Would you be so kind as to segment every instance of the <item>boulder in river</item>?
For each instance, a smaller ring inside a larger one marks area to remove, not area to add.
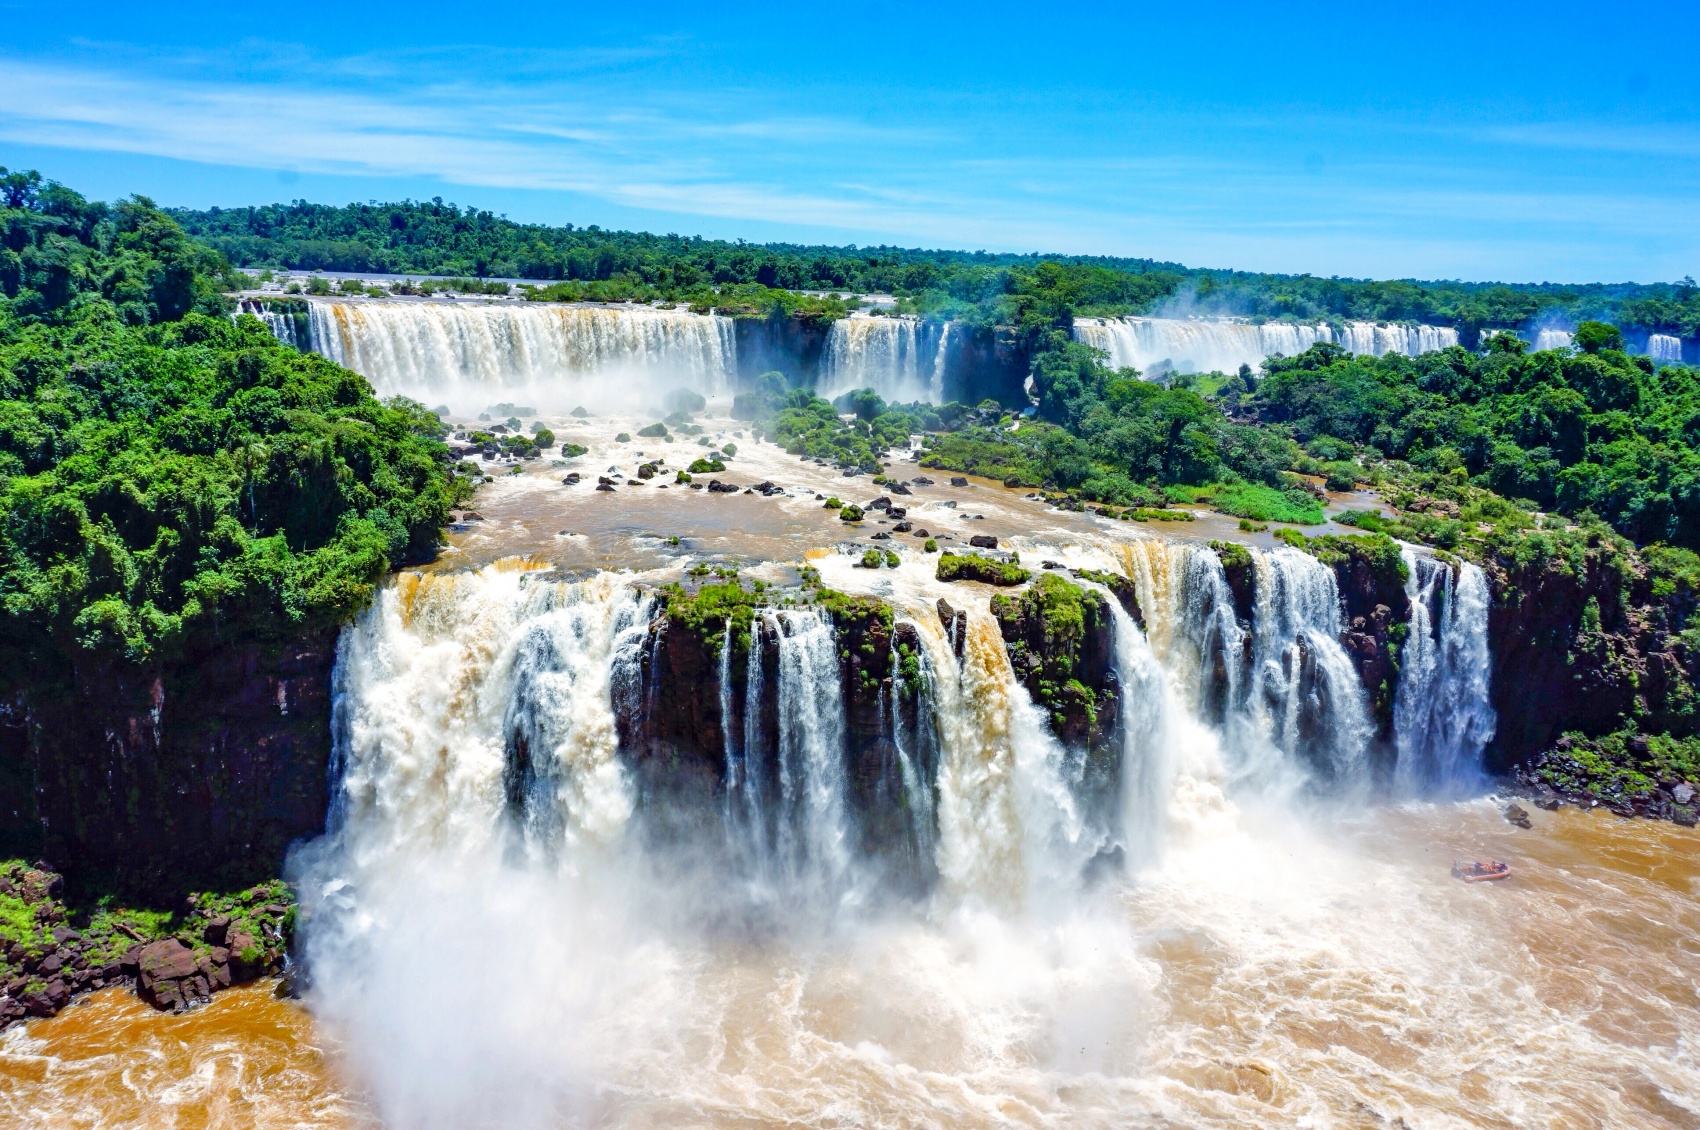
[[[159,1010],[179,1009],[192,1002],[210,996],[210,987],[201,970],[195,952],[176,938],[167,938],[142,947],[137,957],[137,992],[143,1000]]]

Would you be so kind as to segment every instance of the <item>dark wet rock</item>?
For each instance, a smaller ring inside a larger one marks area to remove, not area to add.
[[[160,1010],[178,1008],[198,998],[193,983],[199,975],[199,965],[194,951],[174,937],[144,946],[138,956],[137,992],[143,1000]]]
[[[864,510],[889,510],[891,507],[891,499],[887,496],[883,495],[866,504]]]
[[[998,548],[998,537],[990,535],[974,535],[969,540],[969,544],[973,547],[977,548],[994,549]]]
[[[908,483],[904,482],[890,484],[888,488],[892,494],[901,495],[911,495],[912,493]]]
[[[893,526],[893,533],[910,533],[913,528],[912,523],[906,520],[900,521]]]
[[[1503,811],[1503,815],[1508,822],[1523,829],[1530,829],[1532,825],[1529,815],[1521,806],[1514,803],[1507,806]]]
[[[950,485],[954,487],[966,487],[970,486],[968,478],[961,476],[953,476],[950,480]]]
[[[911,485],[920,486],[927,486],[934,485],[934,481],[923,476],[918,476],[910,480]]]
[[[711,493],[737,493],[741,488],[734,484],[724,483],[716,479],[712,479],[707,485],[707,490]]]
[[[1119,778],[1119,686],[1115,670],[1115,628],[1109,606],[1101,593],[1075,584],[1054,573],[1044,573],[1020,595],[994,594],[989,608],[998,623],[1015,674],[1047,716],[1060,741],[1086,755],[1084,796],[1101,817],[1112,811]]]
[[[926,538],[931,536],[926,529],[922,528],[923,529],[917,529],[913,531],[913,536],[919,538]]]
[[[878,531],[871,535],[871,540],[890,540],[891,534],[882,530],[883,531]]]

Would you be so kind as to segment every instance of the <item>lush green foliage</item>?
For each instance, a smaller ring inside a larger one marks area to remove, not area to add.
[[[1331,439],[1361,446],[1370,458],[1390,458],[1545,509],[1572,515],[1596,514],[1638,543],[1661,542],[1700,546],[1700,371],[1678,364],[1655,369],[1646,359],[1611,347],[1616,331],[1602,326],[1580,338],[1592,350],[1525,353],[1515,340],[1497,337],[1480,356],[1458,348],[1417,357],[1354,357],[1322,344],[1293,359],[1270,359],[1252,402],[1263,421],[1287,426],[1301,442]]]
[[[763,312],[790,303],[828,316],[826,304],[787,291],[888,292],[905,298],[905,308],[991,324],[1037,329],[1065,325],[1069,315],[1149,312],[1164,301],[1183,297],[1192,311],[1272,318],[1440,322],[1465,328],[1522,325],[1541,317],[1605,317],[1629,326],[1693,336],[1700,331],[1700,291],[1688,280],[1672,285],[1520,285],[1358,280],[1195,269],[1143,259],[745,243],[573,227],[518,224],[479,209],[462,209],[440,200],[331,207],[304,203],[175,214],[188,230],[240,265],[563,280],[552,296],[572,299],[702,301],[720,294],[722,306]]]
[[[1610,804],[1647,799],[1661,783],[1673,781],[1700,781],[1700,738],[1665,735],[1637,735],[1632,732],[1618,732],[1591,740],[1580,733],[1568,733],[1558,747],[1537,757],[1531,776],[1565,794],[1595,796]]]
[[[976,554],[957,554],[948,552],[941,555],[936,569],[936,579],[947,582],[963,580],[975,581],[1000,586],[1013,586],[1022,584],[1031,579],[1031,573],[1018,565]]]
[[[1059,732],[1064,726],[1069,705],[1078,708],[1090,726],[1096,724],[1097,699],[1095,693],[1080,681],[1081,655],[1089,624],[1096,627],[1110,616],[1102,596],[1048,572],[1041,574],[1027,590],[1017,595],[994,594],[989,611],[1000,623],[1013,667],[1018,671],[1031,670],[1027,683],[1036,701],[1050,710]]]
[[[9,263],[23,266],[0,308],[0,605],[8,624],[1,650],[16,672],[62,657],[142,662],[167,659],[191,644],[335,623],[366,603],[389,566],[430,556],[460,488],[449,472],[438,420],[416,403],[378,404],[364,379],[323,359],[280,346],[255,319],[233,325],[220,311],[218,260],[186,239],[173,220],[140,199],[106,209],[60,187],[13,176],[0,215]]]

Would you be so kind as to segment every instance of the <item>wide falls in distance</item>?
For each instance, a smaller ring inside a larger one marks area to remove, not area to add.
[[[745,643],[726,635],[686,683],[672,679],[661,583],[681,578],[690,558],[633,569],[552,569],[516,553],[555,479],[540,473],[502,482],[486,510],[518,515],[471,566],[401,573],[342,638],[336,674],[334,817],[326,835],[296,854],[309,991],[299,1006],[254,986],[175,1018],[111,992],[0,1037],[0,1121],[22,1125],[507,1127],[612,1126],[1692,1126],[1700,1116],[1700,856],[1691,830],[1565,809],[1514,829],[1480,793],[1479,752],[1493,732],[1481,575],[1413,553],[1407,561],[1412,615],[1386,736],[1342,640],[1341,596],[1332,570],[1288,548],[1251,552],[1249,602],[1206,544],[1090,527],[1016,537],[1023,561],[1090,570],[1077,583],[1106,597],[1117,691],[1113,773],[1062,742],[1018,678],[985,588],[934,580],[934,559],[904,545],[897,569],[859,570],[826,530],[795,546],[832,590],[875,597],[893,609],[891,643],[913,653],[867,708],[851,703],[832,611],[804,601],[790,557],[744,568],[798,602],[757,611]],[[685,696],[713,742],[676,758],[645,724]],[[1512,858],[1517,879],[1494,890],[1462,885],[1446,874],[1452,857]],[[763,445],[735,461],[743,481],[805,474]],[[611,497],[610,526],[638,525],[669,491]],[[607,438],[629,419],[583,426],[598,464],[633,461]],[[960,511],[915,499],[913,512],[938,531]],[[802,491],[773,505],[818,522],[821,504]],[[1127,579],[1138,620],[1093,576]],[[732,528],[727,546],[755,545],[756,534]],[[971,506],[997,515],[990,485]]]

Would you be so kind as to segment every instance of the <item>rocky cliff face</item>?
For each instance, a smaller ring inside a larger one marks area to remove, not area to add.
[[[1489,628],[1493,662],[1493,694],[1499,714],[1498,735],[1490,752],[1491,768],[1502,772],[1551,746],[1566,730],[1599,736],[1627,726],[1651,732],[1692,733],[1696,723],[1696,685],[1700,680],[1700,659],[1682,636],[1693,610],[1694,594],[1684,585],[1661,583],[1645,559],[1602,542],[1563,553],[1502,555],[1484,564],[1492,595]]]
[[[276,876],[290,842],[322,832],[327,809],[334,633],[297,638],[281,649],[239,644],[155,670],[116,669],[74,670],[50,693],[11,706],[4,729],[6,842],[19,853],[52,861],[64,872],[73,892],[94,890],[172,902],[193,889],[231,889]]]
[[[737,318],[734,324],[738,376],[741,382],[748,384],[763,372],[780,371],[794,384],[812,384],[820,378],[823,353],[832,325],[831,319],[770,316],[763,318]]]
[[[1035,703],[1046,711],[1057,737],[1084,759],[1085,794],[1105,804],[1119,794],[1120,764],[1120,689],[1115,668],[1115,627],[1106,598],[1100,592],[1071,583],[1055,573],[1042,573],[1026,591],[1013,595],[995,594],[990,609],[998,622],[1016,678],[1024,684]]]
[[[1031,365],[1031,347],[1026,338],[1009,330],[952,324],[941,361],[943,398],[973,405],[989,397],[1006,406],[1023,406],[1028,402],[1024,387]],[[780,371],[796,385],[819,381],[832,320],[827,318],[770,316],[737,318],[734,325],[739,381],[747,383],[767,371]]]
[[[1333,567],[1343,606],[1342,644],[1353,658],[1369,699],[1383,739],[1391,736],[1393,701],[1398,679],[1396,652],[1407,631],[1412,612],[1405,586],[1404,567],[1393,544],[1387,539],[1349,538],[1337,539],[1344,547],[1324,557]]]
[[[974,405],[989,397],[1005,406],[1023,406],[1029,403],[1024,385],[1031,369],[1031,346],[1025,338],[1008,330],[973,327],[958,323],[953,325],[944,358],[943,389],[944,399]]]

